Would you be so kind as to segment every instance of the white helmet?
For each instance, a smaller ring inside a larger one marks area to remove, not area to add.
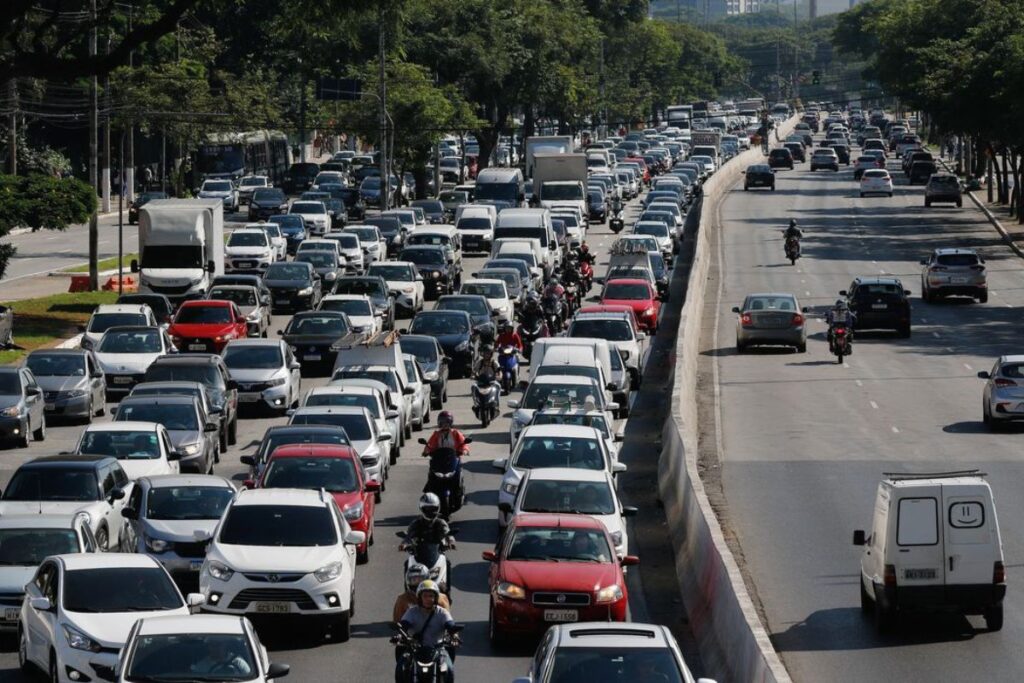
[[[418,505],[422,515],[427,518],[432,519],[438,515],[440,508],[440,499],[435,493],[423,493],[419,500]]]
[[[406,572],[405,578],[407,589],[411,591],[415,591],[421,583],[429,578],[429,571],[426,566],[418,563],[413,563],[408,568]]]

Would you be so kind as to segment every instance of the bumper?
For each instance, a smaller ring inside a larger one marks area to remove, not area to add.
[[[857,313],[854,329],[856,331],[878,329],[888,329],[897,330],[905,325],[909,325],[909,316],[901,313],[888,312],[882,313],[876,313],[867,312],[863,313]]]
[[[958,195],[949,195],[935,194],[933,195],[926,195],[925,199],[931,203],[941,202],[942,203],[962,203],[962,197]]]
[[[554,606],[535,606],[528,600],[510,600],[499,598],[494,599],[494,618],[501,630],[521,634],[541,634],[559,620],[554,619],[545,619],[546,613],[551,616],[553,612],[576,612],[576,618],[564,620],[574,622],[594,621],[613,622],[626,622],[626,607],[627,599],[625,598],[612,603],[574,608]]]
[[[306,222],[305,226],[310,236],[322,236],[327,233],[328,227],[326,223],[318,223]]]
[[[48,417],[52,416],[57,417],[90,417],[90,397],[87,393],[86,395],[71,398],[67,397],[54,397],[46,396],[45,401],[45,412]]]
[[[19,417],[0,417],[0,437],[5,439],[21,437],[24,434],[25,422]]]
[[[987,292],[987,283],[981,283],[969,284],[959,283],[955,284],[949,283],[938,283],[928,282],[928,288],[929,292],[942,296],[954,295],[971,296],[977,296]]]
[[[462,234],[462,249],[464,253],[475,252],[482,252],[489,253],[491,249],[492,238],[482,235]]]
[[[143,381],[145,374],[107,374],[107,393],[108,397],[122,397],[127,395],[135,385]]]
[[[400,308],[409,311],[413,311],[417,306],[416,298],[414,294],[394,294],[396,308]]]
[[[238,393],[238,397],[239,405],[251,408],[260,408],[274,410],[282,410],[288,408],[288,389],[287,385],[282,385],[259,391],[244,392],[240,389]]]
[[[338,579],[321,584],[310,574],[305,575],[297,581],[277,584],[249,580],[238,570],[228,582],[213,579],[205,569],[200,574],[200,591],[207,599],[202,611],[208,613],[238,615],[321,616],[325,617],[339,616],[349,609],[350,587]]]
[[[263,275],[266,271],[272,261],[258,260],[248,260],[243,259],[234,261],[225,261],[225,273],[252,274]]]
[[[206,451],[200,450],[200,452],[194,455],[186,456],[182,457],[180,461],[180,473],[192,473],[205,474],[209,469],[209,463]]]
[[[249,220],[254,220],[265,219],[271,216],[285,213],[278,207],[262,207],[250,205],[248,211]]]
[[[740,329],[737,334],[738,340],[746,344],[786,345],[797,346],[806,343],[806,330],[802,326],[798,328],[776,329]]]
[[[884,587],[876,584],[875,589],[876,598],[885,608],[905,610],[948,610],[966,613],[980,613],[990,606],[999,604],[1003,601],[1006,591],[1006,584],[955,585],[911,587]]]
[[[59,657],[60,664],[58,679],[62,681],[70,681],[75,682],[89,679],[98,681],[97,670],[107,670],[112,671],[116,665],[118,655],[116,651],[110,652],[101,652],[97,653],[75,650],[69,647],[63,647]],[[83,675],[73,679],[68,675],[72,669]],[[56,637],[63,638],[62,632]]]
[[[832,164],[816,164],[812,161],[810,168],[811,172],[820,169],[827,169],[832,170],[838,172],[839,168],[838,163]]]
[[[230,340],[216,341],[211,338],[182,338],[177,340],[171,339],[177,349],[183,353],[208,353],[219,354]]]

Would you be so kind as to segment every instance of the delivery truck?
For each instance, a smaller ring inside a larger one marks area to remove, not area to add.
[[[588,171],[587,154],[575,153],[563,154],[536,154],[534,158],[534,200],[541,207],[553,211],[560,207],[569,207],[579,210],[581,216],[588,216],[587,195],[587,187]]]
[[[555,154],[570,153],[574,151],[574,144],[572,136],[533,136],[526,139],[525,146],[525,172],[526,178],[534,178],[534,158],[536,154]]]

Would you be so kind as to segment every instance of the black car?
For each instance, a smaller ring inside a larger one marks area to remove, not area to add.
[[[770,168],[783,168],[794,169],[794,161],[792,153],[788,148],[783,147],[770,150],[768,160],[768,164]]]
[[[849,165],[851,162],[850,149],[848,145],[843,143],[833,143],[829,146],[836,152],[840,164]]]
[[[262,277],[254,274],[226,274],[215,277],[210,288],[222,285],[233,286],[238,285],[255,287],[260,295],[261,303],[268,306],[271,305],[272,296],[270,290]]]
[[[926,183],[924,205],[929,208],[933,202],[953,202],[958,207],[962,207],[962,194],[960,182],[957,176],[947,173],[938,173],[931,176]],[[0,332],[0,343],[4,337]]]
[[[133,201],[129,202],[128,209],[128,220],[129,224],[137,224],[139,216],[139,209],[148,202],[157,199],[165,199],[169,197],[165,192],[159,191],[151,191],[139,194]]]
[[[752,187],[767,187],[774,191],[775,189],[775,172],[771,167],[765,164],[756,164],[748,167],[744,172],[745,176],[744,181],[744,191],[748,190]]]
[[[874,277],[870,278],[856,278],[851,284],[849,290],[840,291],[840,295],[846,297],[850,309],[855,315],[854,330],[875,329],[891,329],[897,331],[900,337],[908,339],[911,335],[911,307],[909,299],[910,291],[905,289],[899,279],[890,277]]]
[[[481,295],[459,294],[441,296],[436,303],[434,310],[442,311],[447,310],[457,310],[469,313],[475,330],[482,331],[486,327],[493,328],[496,315],[491,308],[486,298]]]
[[[238,399],[236,382],[230,378],[230,374],[220,355],[195,353],[189,354],[160,356],[148,367],[142,382],[165,382],[180,381],[197,382],[203,385],[207,393],[207,402],[211,409],[211,416],[217,419],[219,427],[220,451],[225,451],[228,445],[234,445],[237,440]]]
[[[422,208],[429,224],[444,224],[446,220],[446,211],[442,202],[436,199],[419,199],[411,201],[410,206]]]
[[[324,192],[327,196],[321,199],[324,203],[331,218],[331,229],[341,229],[347,224],[348,220],[347,210],[343,200],[335,197],[329,192]]]
[[[316,309],[322,295],[322,284],[311,263],[279,262],[270,265],[264,275],[264,281],[271,293],[272,298],[271,302],[272,310],[291,309],[297,311]]]
[[[305,249],[294,258],[294,263],[308,263],[312,265],[316,274],[320,279],[323,293],[331,293],[336,281],[344,272],[345,268],[339,262],[337,251]]]
[[[433,310],[431,311],[420,311],[413,319],[408,330],[409,335],[423,335],[435,338],[449,360],[452,377],[465,377],[470,375],[477,357],[477,334],[474,330],[470,314],[464,311],[452,310],[443,311]]]
[[[331,196],[342,201],[345,207],[348,219],[352,221],[362,221],[365,217],[365,206],[360,198],[358,189],[354,188],[339,188],[330,190]]]
[[[293,194],[309,189],[312,185],[315,178],[321,170],[319,164],[308,162],[301,163],[293,163],[284,176],[283,188],[286,193]]]
[[[409,354],[415,356],[424,373],[424,378],[430,382],[431,388],[431,407],[439,411],[447,399],[448,359],[435,336],[412,334],[405,334],[400,339],[400,347],[403,354]]]
[[[329,371],[333,368],[338,352],[331,349],[334,343],[353,334],[352,326],[346,314],[339,311],[304,311],[294,315],[285,329],[278,332],[291,347],[296,357],[302,365],[304,373],[314,368]]]
[[[365,219],[362,224],[377,226],[386,243],[388,255],[393,255],[398,253],[402,249],[404,242],[404,234],[401,220],[395,216],[379,216]]]
[[[602,223],[605,221],[607,213],[607,205],[601,192],[594,190],[588,190],[587,195],[588,217],[591,222],[597,222]]]
[[[804,144],[797,142],[786,142],[783,146],[791,152],[794,162],[798,163],[802,163],[806,161],[806,153]]]
[[[287,242],[287,253],[291,255],[295,254],[300,243],[307,238],[307,234],[303,218],[295,214],[279,214],[268,218],[268,221],[279,225],[281,231]]]
[[[454,292],[456,278],[457,274],[455,264],[449,263],[446,257],[445,247],[440,246],[428,245],[405,247],[399,254],[397,260],[414,263],[423,279],[426,297],[433,297]]]
[[[288,209],[288,199],[280,188],[259,188],[254,191],[248,206],[248,220],[254,221],[268,218],[275,215],[286,213]]]
[[[174,310],[174,306],[166,295],[153,293],[132,293],[130,294],[123,294],[119,296],[116,302],[118,304],[148,305],[153,312],[156,319],[159,323],[170,322],[173,316]],[[0,333],[0,341],[2,341],[2,333]]]
[[[926,160],[919,160],[912,163],[908,174],[909,180],[909,184],[913,185],[918,184],[927,184],[929,178],[937,172],[937,167],[934,161]]]
[[[439,194],[438,199],[442,204],[449,220],[453,220],[457,209],[461,205],[470,203],[470,197],[468,192],[459,190],[446,190]]]
[[[334,294],[345,294],[364,295],[370,297],[376,312],[381,314],[382,320],[382,326],[384,330],[394,330],[395,313],[394,300],[391,296],[386,282],[381,276],[375,276],[364,275],[360,276],[347,276],[339,278],[336,284]]]

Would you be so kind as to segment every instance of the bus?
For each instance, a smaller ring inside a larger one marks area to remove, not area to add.
[[[291,164],[292,157],[286,134],[278,131],[260,130],[247,132],[210,134],[195,152],[193,166],[197,183],[201,184],[203,180],[216,178],[236,180],[248,175],[266,175],[273,186],[282,183],[284,176]]]

